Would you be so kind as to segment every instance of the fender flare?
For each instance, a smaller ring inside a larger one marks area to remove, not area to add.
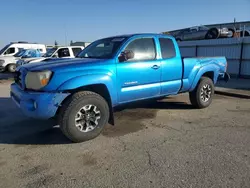
[[[194,79],[190,89],[190,91],[193,91],[197,85],[199,81],[204,74],[208,72],[212,72],[214,73],[213,76],[213,83],[216,84],[219,74],[219,70],[220,70],[219,66],[218,66],[215,64],[211,64],[209,65],[208,65],[201,67],[197,74],[196,73],[195,79]]]
[[[57,91],[62,91],[73,90],[86,86],[98,84],[102,84],[105,85],[109,93],[111,100],[112,106],[115,104],[117,104],[117,93],[116,88],[112,79],[110,75],[106,74],[87,74],[89,75],[84,75],[75,77],[68,80],[62,84],[57,88]]]

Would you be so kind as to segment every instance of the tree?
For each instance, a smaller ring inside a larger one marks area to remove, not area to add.
[[[58,46],[58,41],[57,43],[56,39],[54,45],[57,46]]]
[[[73,40],[70,41],[70,46],[74,45],[73,44]]]

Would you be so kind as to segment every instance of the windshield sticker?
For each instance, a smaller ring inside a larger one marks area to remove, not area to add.
[[[116,38],[112,39],[112,42],[120,42],[124,40],[126,38]]]

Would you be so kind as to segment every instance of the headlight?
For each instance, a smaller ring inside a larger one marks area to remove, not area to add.
[[[48,70],[44,71],[38,72],[28,72],[25,78],[25,80],[26,88],[31,89],[37,90],[42,88],[46,86],[49,82],[51,78],[52,74],[52,72]]]
[[[0,60],[0,65],[2,65],[6,62],[4,60]]]

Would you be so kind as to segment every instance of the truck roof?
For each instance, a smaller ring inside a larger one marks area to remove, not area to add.
[[[165,36],[166,37],[167,36],[171,38],[174,38],[170,35],[158,33],[136,33],[134,34],[127,34],[114,36],[108,37],[105,38],[120,37],[125,37],[128,38],[126,37],[141,36]]]

